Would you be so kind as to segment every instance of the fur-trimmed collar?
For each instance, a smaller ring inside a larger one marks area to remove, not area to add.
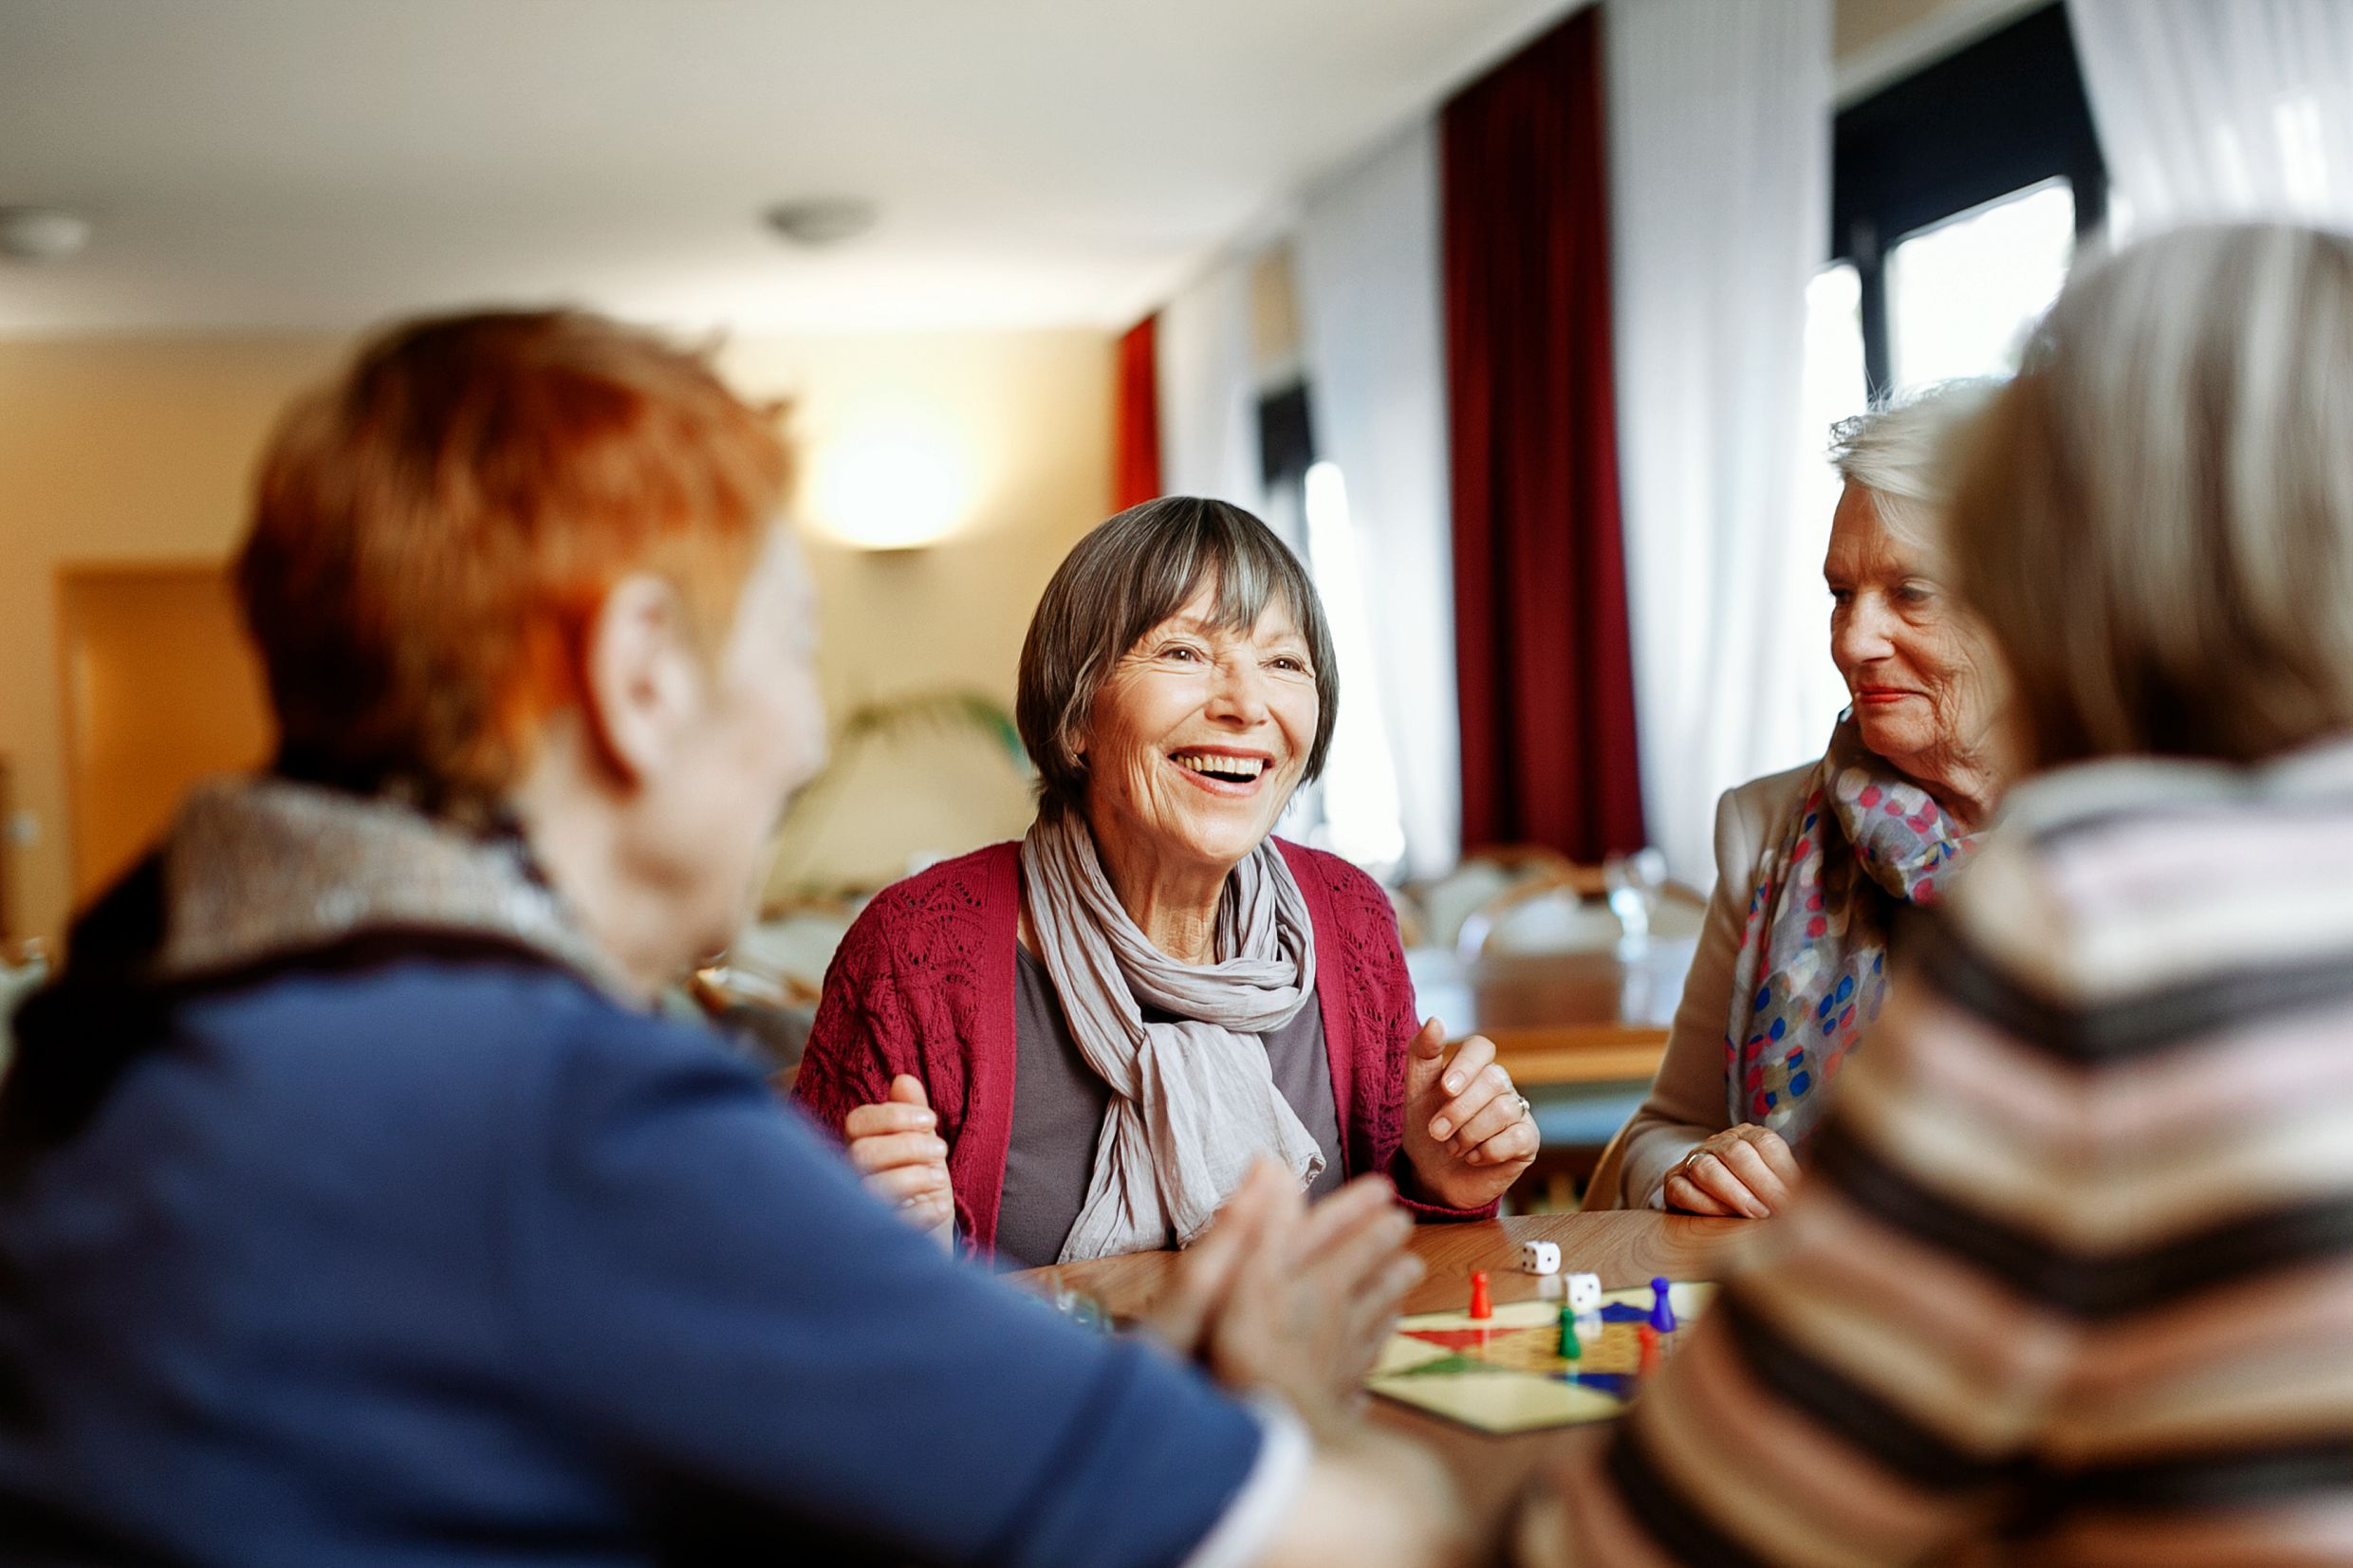
[[[631,995],[616,969],[583,932],[535,869],[519,835],[470,835],[395,802],[279,778],[221,780],[199,786],[186,799],[159,851],[161,932],[151,973],[166,983],[262,964],[382,929],[487,934],[522,944],[573,969],[619,999]]]

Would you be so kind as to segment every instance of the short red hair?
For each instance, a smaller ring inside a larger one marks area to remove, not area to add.
[[[705,359],[592,314],[552,311],[468,314],[404,323],[367,342],[343,379],[290,408],[262,460],[251,527],[235,567],[243,613],[263,657],[288,768],[376,789],[397,784],[434,801],[495,800],[521,776],[547,716],[578,700],[587,624],[609,589],[631,572],[655,571],[675,583],[701,647],[715,653],[790,475],[774,409],[750,407],[725,386]]]

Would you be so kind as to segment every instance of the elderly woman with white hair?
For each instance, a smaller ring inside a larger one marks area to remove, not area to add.
[[[1620,1164],[1600,1173],[1592,1202],[1761,1218],[1785,1206],[1797,1175],[1795,1157],[1821,1116],[1827,1085],[1881,1006],[1889,927],[1904,906],[1931,904],[1970,856],[1997,802],[2003,779],[1993,735],[1999,680],[1982,631],[1951,595],[1938,537],[1950,482],[1945,457],[1954,435],[1988,400],[1987,385],[1961,381],[1840,425],[1832,456],[1844,482],[1823,570],[1831,600],[1830,653],[1852,698],[1821,759],[1727,791],[1714,827],[1719,877],[1657,1081],[1621,1138]]]

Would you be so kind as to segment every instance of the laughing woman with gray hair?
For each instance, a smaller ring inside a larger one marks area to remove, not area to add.
[[[957,1229],[975,1251],[1027,1266],[1190,1244],[1262,1155],[1320,1195],[1355,1174],[1387,1178],[1426,1217],[1484,1216],[1536,1153],[1536,1127],[1488,1041],[1473,1036],[1449,1058],[1437,1022],[1419,1020],[1386,895],[1344,860],[1270,837],[1287,802],[1323,768],[1339,700],[1330,636],[1310,580],[1288,548],[1255,517],[1218,501],[1170,497],[1121,512],[1080,542],[1047,586],[1022,651],[1017,719],[1040,775],[1041,810],[1027,837],[944,863],[882,892],[861,916],[835,959],[794,1093],[841,1135],[871,1186],[926,1229]]]

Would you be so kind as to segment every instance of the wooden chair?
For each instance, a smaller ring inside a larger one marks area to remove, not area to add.
[[[767,1059],[780,1090],[788,1089],[815,1016],[824,968],[857,912],[854,901],[828,899],[797,900],[785,908],[772,908],[761,921],[746,929],[728,951],[694,972],[685,987],[687,995],[712,1024],[746,1042]]]
[[[1604,875],[1600,868],[1573,865],[1526,878],[1495,894],[1465,918],[1455,937],[1456,955],[1469,964],[1493,950],[1596,951],[1612,950],[1621,940],[1625,930],[1608,905]],[[1652,915],[1651,935],[1664,939],[1696,936],[1705,914],[1706,899],[1684,884],[1665,883]],[[1528,949],[1498,941],[1513,925],[1544,911],[1552,905],[1553,928]]]
[[[1587,1182],[1581,1210],[1595,1211],[1618,1209],[1625,1207],[1621,1190],[1625,1147],[1630,1122],[1616,1133],[1604,1147]]]
[[[1489,845],[1467,853],[1455,868],[1444,876],[1410,885],[1406,892],[1418,913],[1422,941],[1438,947],[1454,948],[1463,920],[1484,904],[1514,884],[1533,877],[1574,872],[1573,861],[1547,846],[1531,844]]]

